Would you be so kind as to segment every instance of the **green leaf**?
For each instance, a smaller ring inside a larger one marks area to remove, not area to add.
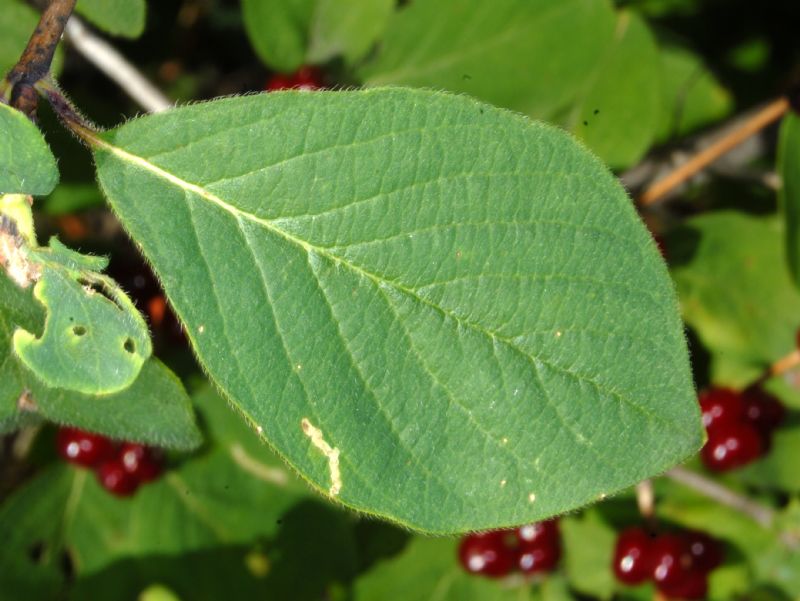
[[[618,14],[612,43],[606,48],[599,64],[588,79],[586,88],[578,95],[566,124],[574,132],[611,167],[626,167],[636,163],[649,148],[654,138],[661,114],[660,95],[659,56],[655,41],[646,23],[634,13],[623,11]]]
[[[664,45],[661,50],[660,62],[661,80],[662,115],[659,125],[657,139],[662,142],[674,137],[684,136],[700,127],[719,120],[728,115],[733,107],[731,95],[718,81],[703,63],[702,58],[689,50],[676,45]]]
[[[108,262],[102,258],[85,256],[68,249],[53,238],[49,248],[28,250],[29,260],[40,275],[33,291],[35,298],[46,308],[47,316],[41,336],[22,328],[16,330],[13,336],[14,351],[24,365],[48,386],[88,394],[109,394],[122,391],[133,383],[152,350],[147,325],[126,294],[109,278],[98,273]]]
[[[800,428],[795,426],[781,428],[775,432],[769,452],[757,462],[737,472],[737,476],[742,479],[745,483],[774,490],[780,490],[796,494],[800,492],[800,473],[796,468],[796,461],[800,454]]]
[[[131,38],[135,38],[141,35],[144,30],[146,18],[146,0],[79,0],[76,6],[76,11],[99,28],[110,34]]]
[[[251,42],[259,57],[269,66],[279,71],[286,72],[294,71],[302,65],[322,63],[340,55],[350,62],[358,60],[367,52],[383,31],[394,8],[394,0],[243,0],[242,4],[244,23]]]
[[[489,102],[540,118],[551,118],[558,112],[572,105],[576,96],[585,86],[613,41],[616,15],[607,1],[600,0],[498,0],[491,2],[479,0],[422,0],[413,2],[392,17],[376,58],[363,66],[358,73],[368,86],[376,86],[388,84],[443,89],[466,93]]]
[[[685,321],[695,329],[702,342],[711,352],[715,364],[722,361],[736,365],[735,371],[723,372],[712,363],[717,383],[742,385],[761,373],[766,366],[790,352],[795,347],[795,333],[800,325],[800,294],[793,286],[783,256],[783,227],[779,220],[723,211],[696,217],[687,222],[687,229],[678,230],[669,240],[673,276],[677,286]]]
[[[0,0],[0,80],[16,64],[25,48],[31,34],[36,27],[39,19],[39,14],[22,0]],[[63,59],[63,52],[58,48],[51,69],[53,73],[59,73]]]
[[[126,389],[119,393],[102,396],[89,395],[49,387],[37,379],[11,352],[11,341],[14,330],[19,327],[34,332],[41,332],[45,320],[44,309],[34,300],[31,289],[21,289],[4,276],[0,275],[0,431],[13,430],[27,421],[40,417],[60,424],[69,425],[104,434],[120,440],[132,440],[167,448],[194,449],[201,441],[189,399],[181,384],[173,374],[157,360],[151,358],[144,364],[138,378]]]
[[[796,286],[800,286],[800,116],[790,113],[784,119],[781,127],[779,140],[777,165],[783,184],[780,193],[780,201],[786,226],[786,252],[790,273]]]
[[[564,566],[568,581],[575,591],[605,600],[612,598],[617,587],[611,568],[617,532],[603,521],[597,512],[590,510],[579,516],[560,519],[560,527],[564,549]]]
[[[422,530],[446,533],[531,522],[585,504],[667,468],[699,448],[702,434],[677,307],[662,259],[618,182],[566,133],[463,97],[392,88],[362,92],[281,93],[222,100],[134,120],[94,141],[99,180],[110,202],[156,270],[206,371],[249,421],[311,484],[347,505]]]
[[[59,216],[75,213],[103,205],[104,201],[96,183],[62,183],[47,197],[37,200],[37,208],[52,216]]]
[[[524,585],[510,586],[466,573],[457,560],[457,540],[416,537],[411,541],[404,551],[395,558],[380,563],[369,572],[357,580],[354,589],[354,601],[427,601],[431,599],[442,601],[522,601],[532,598],[529,587]]]
[[[38,128],[22,113],[0,102],[0,139],[5,140],[0,147],[0,193],[19,193],[41,195],[48,194],[58,182],[59,175],[55,160],[45,140]]]

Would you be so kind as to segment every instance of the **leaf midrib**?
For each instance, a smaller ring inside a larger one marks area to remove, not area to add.
[[[515,344],[513,340],[497,334],[473,322],[469,321],[434,303],[418,295],[416,291],[393,281],[383,279],[379,276],[334,254],[330,253],[328,249],[316,246],[274,225],[272,221],[261,218],[242,210],[202,187],[187,181],[152,163],[145,158],[131,153],[94,134],[87,133],[91,143],[95,146],[95,150],[104,150],[126,163],[139,168],[165,180],[185,192],[190,192],[230,213],[237,221],[242,218],[258,224],[279,237],[302,248],[308,256],[315,255],[328,259],[375,283],[379,289],[390,287],[441,314],[453,320],[457,323],[486,337],[494,343],[500,342],[527,361],[536,361],[579,382],[585,382],[601,392],[624,403],[630,407],[650,418],[661,422],[675,432],[684,433],[676,424],[651,411],[647,407],[635,402],[616,390],[608,387],[584,374],[579,374],[526,351]]]

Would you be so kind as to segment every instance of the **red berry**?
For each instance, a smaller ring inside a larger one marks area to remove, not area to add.
[[[701,572],[708,573],[720,565],[723,559],[723,550],[720,543],[715,539],[704,532],[696,531],[689,531],[683,534],[691,553],[694,568]]]
[[[154,480],[161,474],[162,468],[160,460],[151,449],[143,445],[136,443],[125,443],[121,448],[118,457],[119,461],[125,470],[139,482],[148,482]]]
[[[304,66],[292,74],[276,74],[269,79],[265,87],[268,92],[291,89],[310,90],[315,90],[323,88],[322,81],[322,76],[320,72],[317,68],[309,66]]]
[[[535,545],[559,544],[560,538],[557,519],[552,519],[521,526],[516,531],[517,538],[520,544]]]
[[[658,537],[654,540],[650,551],[652,560],[651,567],[652,578],[659,589],[674,587],[684,581],[693,566],[692,556],[687,541],[681,536],[673,534],[666,534]]]
[[[459,559],[464,569],[469,572],[495,578],[506,576],[511,572],[514,566],[515,554],[509,542],[510,531],[504,530],[497,530],[484,533],[468,535],[462,539],[458,551]]]
[[[560,543],[548,543],[540,545],[532,545],[529,543],[524,543],[519,546],[517,550],[517,566],[520,571],[525,574],[531,574],[552,571],[557,565],[561,556],[561,548]]]
[[[782,422],[785,417],[785,409],[782,403],[776,398],[759,387],[751,387],[743,392],[744,414],[745,419],[754,426],[763,434],[769,436]]]
[[[703,424],[708,432],[722,425],[740,422],[744,415],[744,404],[740,394],[733,390],[725,388],[712,388],[700,393],[699,402],[701,407]]]
[[[613,560],[613,571],[618,581],[628,585],[640,584],[649,578],[652,572],[651,559],[651,550],[653,538],[640,527],[632,527],[622,532],[618,537]]]
[[[127,471],[119,460],[109,460],[102,464],[98,469],[96,473],[100,484],[109,492],[117,496],[123,497],[132,495],[138,487],[139,481]]]
[[[762,438],[757,430],[748,423],[727,424],[709,432],[709,438],[701,452],[701,459],[707,468],[714,471],[724,471],[742,466],[756,459],[761,455],[763,448]]]
[[[57,449],[62,458],[71,463],[86,467],[92,467],[112,457],[114,453],[114,446],[111,440],[101,435],[84,431],[76,428],[61,427],[57,436]]]
[[[686,573],[681,581],[674,585],[668,585],[658,586],[659,590],[671,598],[678,599],[689,600],[706,599],[708,590],[708,573],[697,569],[693,569]]]

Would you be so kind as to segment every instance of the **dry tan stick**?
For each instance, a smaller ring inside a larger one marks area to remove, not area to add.
[[[667,472],[665,476],[709,498],[734,509],[746,515],[763,527],[767,528],[771,527],[775,519],[775,512],[771,508],[756,502],[721,485],[715,481],[695,472],[679,467],[675,467]]]
[[[66,38],[69,43],[90,62],[108,77],[120,86],[124,92],[143,108],[149,112],[160,112],[166,110],[172,106],[172,102],[157,88],[112,45],[92,32],[82,21],[73,16],[67,25],[66,30]]]
[[[790,106],[788,99],[782,97],[771,102],[740,126],[707,148],[703,150],[665,177],[654,183],[638,197],[637,202],[640,206],[646,206],[652,204],[702,170],[735,147],[785,115]]]

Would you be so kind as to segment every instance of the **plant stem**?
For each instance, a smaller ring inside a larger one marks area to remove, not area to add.
[[[657,181],[645,190],[637,199],[637,203],[641,206],[651,205],[731,150],[772,123],[783,117],[790,107],[789,100],[784,96],[771,102],[736,129],[696,155],[663,178]]]
[[[756,502],[721,485],[715,481],[695,472],[680,467],[676,467],[666,472],[665,476],[709,498],[734,509],[746,515],[763,527],[767,528],[771,527],[775,519],[775,512],[771,508]]]
[[[49,101],[53,109],[62,121],[66,127],[85,141],[87,141],[86,132],[93,132],[97,131],[97,127],[82,115],[80,113],[63,93],[55,81],[48,77],[38,80],[35,88],[40,93]]]
[[[11,87],[11,105],[34,119],[38,104],[38,97],[33,88],[40,80],[48,75],[55,51],[77,0],[52,0],[44,11],[36,28],[32,34],[24,51],[19,60],[6,77],[6,81]]]

